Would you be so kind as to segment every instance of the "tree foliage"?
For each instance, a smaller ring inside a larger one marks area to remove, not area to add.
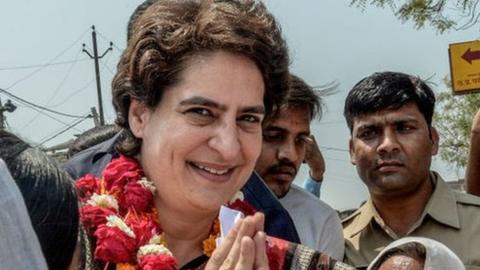
[[[434,116],[434,125],[437,129],[440,135],[440,147],[439,152],[441,159],[449,163],[456,169],[465,168],[467,161],[470,138],[471,127],[473,118],[480,106],[480,94],[454,95],[449,91],[440,93],[437,97],[437,104],[436,113]]]
[[[388,7],[394,12],[395,16],[404,22],[408,21],[412,21],[417,29],[423,28],[426,25],[430,25],[436,29],[441,33],[451,29],[459,30],[463,30],[474,26],[480,24],[480,0],[404,0],[400,1],[394,0],[350,0],[350,5],[359,7],[365,10],[367,6],[375,6],[383,8]]]

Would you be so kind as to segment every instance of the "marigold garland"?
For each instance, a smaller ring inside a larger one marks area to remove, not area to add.
[[[102,174],[102,178],[98,178],[92,175],[87,175],[77,180],[76,185],[81,203],[80,216],[82,224],[95,241],[94,258],[107,264],[115,263],[118,270],[149,269],[176,269],[177,263],[171,252],[168,250],[153,202],[153,197],[155,193],[155,185],[145,177],[142,169],[136,160],[121,155],[119,158],[113,160],[107,165]],[[216,240],[220,231],[220,225],[217,217],[213,223],[209,237],[202,242],[203,253],[210,257],[216,246]],[[248,215],[255,212],[254,208],[247,203],[243,201],[243,194],[239,194],[228,205],[232,208],[239,210]]]

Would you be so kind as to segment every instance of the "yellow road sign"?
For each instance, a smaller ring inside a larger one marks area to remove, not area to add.
[[[469,92],[471,91],[480,90],[480,40],[450,44],[449,49],[450,66],[452,85],[453,92],[457,94]]]

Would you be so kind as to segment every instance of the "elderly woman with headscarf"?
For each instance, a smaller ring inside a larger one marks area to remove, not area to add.
[[[465,268],[460,259],[447,247],[441,243],[431,239],[420,237],[406,237],[393,242],[383,249],[366,270],[389,270],[393,269],[406,270],[464,270]]]

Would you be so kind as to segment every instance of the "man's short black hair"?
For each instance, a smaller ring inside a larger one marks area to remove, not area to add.
[[[428,125],[431,126],[435,102],[435,96],[432,90],[424,81],[417,77],[402,73],[396,72],[379,72],[371,75],[363,79],[354,86],[346,98],[344,110],[344,115],[351,132],[353,128],[353,121],[355,117],[371,114],[386,109],[396,109],[410,102],[414,102],[424,117]]]
[[[280,105],[280,107],[294,108],[303,108],[309,113],[310,121],[317,117],[320,119],[322,115],[322,101],[320,95],[323,91],[318,91],[309,85],[302,79],[296,75],[290,74],[289,77],[290,82],[290,86],[288,90],[288,94]],[[275,119],[279,112],[278,110],[276,114],[272,115],[271,119]]]

